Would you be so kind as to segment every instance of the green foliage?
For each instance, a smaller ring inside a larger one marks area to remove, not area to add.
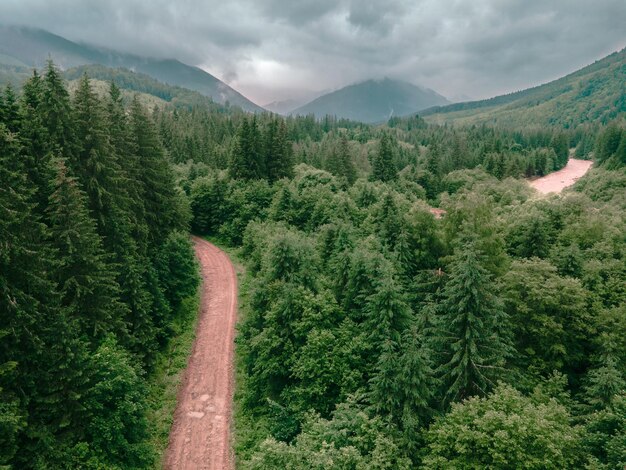
[[[388,428],[380,418],[371,418],[353,401],[338,405],[330,421],[315,415],[309,415],[303,426],[303,430],[294,444],[290,445],[271,439],[266,440],[248,462],[243,462],[242,468],[263,470],[263,469],[286,468],[295,470],[314,469],[411,469],[411,462],[402,452],[393,436],[389,435]]]
[[[153,450],[147,430],[146,379],[142,370],[151,368],[156,353],[172,332],[171,325],[177,319],[169,313],[194,291],[198,279],[188,238],[175,230],[185,227],[189,213],[179,194],[158,135],[146,112],[135,102],[128,118],[114,86],[107,104],[95,94],[85,76],[72,102],[57,69],[50,61],[42,78],[36,73],[27,82],[18,100],[10,89],[1,94],[0,107],[0,326],[0,465],[15,468],[145,468],[153,463]]]
[[[60,287],[61,303],[70,316],[77,319],[82,333],[92,338],[101,338],[109,332],[123,334],[123,319],[126,315],[125,306],[119,302],[119,287],[115,280],[115,274],[102,247],[102,243],[96,232],[95,224],[87,209],[87,199],[78,186],[76,180],[67,175],[67,169],[62,162],[58,162],[58,173],[49,205],[50,234],[58,263],[54,279]]]
[[[515,359],[522,369],[526,368],[531,372],[547,375],[556,369],[570,373],[583,369],[588,360],[591,348],[589,340],[592,334],[592,312],[586,302],[590,296],[577,279],[559,276],[555,267],[544,261],[537,259],[514,261],[510,270],[504,277],[506,297],[506,309],[509,313],[519,355]]]
[[[247,269],[238,339],[237,446],[244,468],[414,468],[423,463],[427,468],[534,468],[568,466],[615,467],[623,450],[623,392],[626,369],[624,306],[626,301],[625,182],[621,160],[625,133],[619,121],[603,130],[589,123],[576,129],[430,126],[417,117],[393,119],[378,128],[335,118],[251,116],[203,101],[185,107],[178,93],[125,71],[111,77],[123,87],[147,88],[171,101],[149,112],[128,91],[111,84],[108,94],[83,76],[70,97],[52,63],[42,77],[35,72],[18,95],[9,88],[0,97],[0,360],[0,464],[23,468],[139,468],[152,465],[165,447],[177,382],[191,340],[197,271],[186,227],[239,247]],[[585,157],[594,147],[602,163],[563,196],[536,198],[521,178],[552,172],[565,164],[571,147]],[[441,221],[432,216],[432,207],[445,209]],[[463,448],[454,448],[452,437],[466,439]]]
[[[199,283],[198,267],[194,257],[193,247],[189,239],[188,235],[178,231],[172,231],[168,236],[162,246],[160,251],[157,255],[156,266],[159,273],[161,285],[163,286],[164,294],[170,305],[173,309],[177,309],[181,303],[183,299],[192,296],[196,290]]]
[[[90,367],[95,373],[92,378],[93,384],[83,399],[86,414],[90,418],[85,430],[84,440],[89,443],[89,447],[99,460],[107,465],[130,468],[139,468],[147,466],[152,461],[151,449],[147,441],[147,426],[145,414],[146,410],[145,398],[146,388],[140,372],[132,363],[132,358],[116,342],[111,336],[103,341],[90,360]]]
[[[606,123],[622,115],[626,109],[623,92],[626,85],[626,70],[624,66],[626,55],[625,48],[575,72],[546,84],[520,91],[483,100],[433,108],[422,114],[427,122],[440,124],[449,123],[469,125],[486,124],[519,128],[530,126],[556,126],[564,128],[571,128],[584,123]]]
[[[480,262],[481,252],[477,249],[475,241],[471,240],[458,247],[450,265],[450,277],[442,292],[442,300],[439,306],[439,314],[433,340],[441,357],[438,370],[445,385],[444,398],[446,402],[455,401],[476,395],[483,396],[494,387],[498,379],[506,377],[507,373],[505,366],[512,353],[508,331],[509,319],[503,308],[502,302],[495,292],[491,277]]]
[[[375,157],[373,162],[372,179],[387,182],[391,181],[397,178],[397,170],[394,164],[390,136],[384,132],[380,140],[378,152]]]
[[[494,468],[553,469],[579,468],[582,464],[581,428],[570,425],[570,416],[567,409],[553,400],[542,402],[524,396],[509,385],[500,385],[490,396],[483,398],[474,397],[462,403],[454,404],[450,412],[435,421],[426,434],[427,445],[423,461],[424,468],[437,469],[467,468],[472,469]]]

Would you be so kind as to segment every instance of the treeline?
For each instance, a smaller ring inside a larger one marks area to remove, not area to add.
[[[464,128],[429,126],[418,116],[392,120],[386,126],[374,127],[330,118],[315,120],[312,116],[281,118],[268,114],[251,117],[241,114],[215,113],[200,108],[192,110],[164,109],[155,111],[155,117],[172,161],[182,163],[190,160],[204,163],[214,169],[228,169],[240,178],[274,180],[290,174],[288,169],[294,163],[304,163],[329,172],[352,183],[359,176],[368,176],[381,171],[375,169],[381,140],[391,158],[385,166],[389,174],[382,179],[401,173],[411,173],[414,180],[433,198],[440,193],[441,179],[452,171],[479,168],[500,179],[542,176],[564,167],[568,161],[570,148],[575,148],[579,158],[589,158],[595,145],[596,129],[588,127],[569,131],[560,131],[553,129],[527,129],[515,131],[484,126]],[[275,175],[267,166],[269,145],[275,145],[276,161],[285,168]]]
[[[599,167],[581,193],[569,193],[562,197],[535,199],[525,182],[508,178],[501,181],[480,167],[442,172],[433,198],[447,211],[443,220],[435,219],[425,201],[428,185],[418,185],[419,171],[442,164],[446,157],[432,158],[432,146],[414,169],[397,169],[397,136],[389,130],[371,152],[371,171],[353,181],[304,164],[296,165],[294,177],[275,181],[235,178],[235,173],[192,162],[179,166],[179,178],[191,200],[193,229],[240,247],[248,270],[243,317],[237,346],[241,376],[238,383],[237,452],[241,468],[261,469],[360,468],[619,468],[625,464],[626,391],[626,264],[624,178]],[[533,131],[517,137],[549,145],[561,139],[559,133],[541,135]],[[478,133],[497,135],[497,131],[473,129]]]
[[[24,85],[19,96],[9,87],[0,96],[0,466],[19,468],[144,468],[155,464],[147,422],[146,378],[171,334],[171,326],[184,298],[195,295],[198,274],[187,232],[190,213],[184,194],[178,189],[153,119],[135,100],[128,110],[122,106],[119,89],[113,84],[106,100],[95,95],[86,76],[71,100],[57,69],[49,62],[44,75],[34,74]]]

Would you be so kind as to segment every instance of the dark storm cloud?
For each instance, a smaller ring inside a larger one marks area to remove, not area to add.
[[[572,71],[626,45],[626,2],[622,0],[362,0],[177,0],[1,0],[0,21],[41,27],[71,39],[158,57],[172,57],[201,66],[262,103],[340,86],[373,77],[394,76],[427,86],[449,96],[465,94],[478,98],[511,91],[538,84]]]

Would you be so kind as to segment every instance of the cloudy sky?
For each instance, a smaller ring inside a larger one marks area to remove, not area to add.
[[[429,87],[451,98],[464,95],[477,99],[525,88],[554,79],[626,46],[626,0],[0,0],[0,22],[41,27],[69,39],[156,57],[172,57],[207,70],[260,104],[290,98],[301,98],[316,91],[334,89],[361,80],[389,76]]]

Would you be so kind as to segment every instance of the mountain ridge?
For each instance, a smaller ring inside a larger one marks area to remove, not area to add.
[[[199,68],[185,64],[175,59],[159,59],[120,52],[115,50],[71,41],[53,33],[40,29],[22,26],[0,25],[0,62],[12,59],[31,67],[41,67],[48,58],[52,58],[60,67],[66,69],[83,65],[98,64],[109,67],[133,70],[146,74],[164,83],[190,89],[210,97],[215,101],[222,104],[229,103],[248,111],[261,112],[265,110],[219,79]]]
[[[626,95],[623,91],[626,87],[626,47],[555,80],[529,88],[485,99],[428,108],[419,114],[429,122],[440,124],[484,124],[515,125],[535,124],[540,125],[552,125],[557,124],[569,127],[586,122],[607,122],[622,113],[626,112]]]

